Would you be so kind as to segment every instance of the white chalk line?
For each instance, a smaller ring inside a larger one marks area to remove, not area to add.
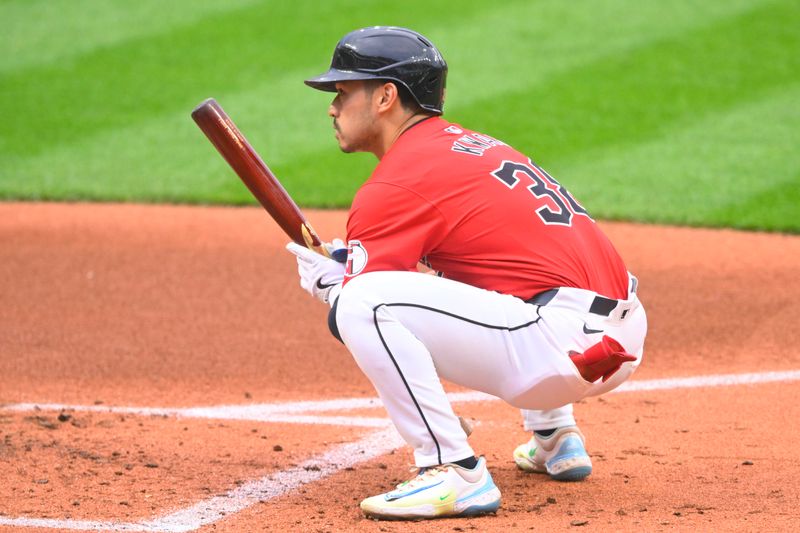
[[[260,422],[298,424],[323,424],[339,426],[384,427],[392,424],[387,418],[352,416],[328,416],[293,414],[300,412],[298,404],[271,404],[227,405],[203,407],[177,408],[162,408],[90,405],[44,404],[23,403],[0,406],[0,411],[54,411],[85,412],[142,416],[230,420],[242,420]],[[342,410],[347,408],[336,405],[339,400],[332,400],[330,405],[319,410]],[[382,403],[373,401],[369,407],[382,407]],[[350,402],[345,399],[341,404],[347,406]],[[304,404],[301,409],[306,410]]]
[[[340,445],[328,451],[313,457],[294,467],[274,473],[244,484],[224,494],[201,501],[191,506],[148,521],[126,523],[103,521],[14,518],[0,517],[0,525],[51,528],[68,530],[164,532],[172,533],[193,531],[259,503],[278,497],[302,485],[307,484],[328,476],[346,468],[388,453],[404,445],[404,441],[392,426],[370,434],[357,441]]]
[[[220,496],[215,496],[174,512],[145,521],[131,522],[50,519],[0,516],[0,525],[90,531],[131,531],[165,533],[194,531],[259,503],[284,495],[302,485],[316,481],[346,468],[388,453],[404,445],[403,441],[387,419],[363,417],[317,416],[304,416],[297,413],[373,408],[382,406],[377,398],[346,398],[346,399],[269,404],[233,405],[186,408],[166,408],[89,406],[58,404],[15,404],[0,406],[0,410],[23,412],[32,410],[55,411],[66,410],[124,414],[270,422],[317,424],[329,424],[383,428],[351,443],[343,444],[309,459],[295,467],[268,475],[235,488]],[[692,377],[629,381],[611,392],[616,393],[759,384],[800,380],[800,370],[756,373],[709,375]],[[448,393],[449,401],[456,403],[498,400],[493,396],[478,392]]]
[[[327,424],[341,426],[386,427],[390,422],[384,418],[305,415],[301,413],[378,408],[383,407],[379,398],[344,398],[334,400],[238,405],[227,405],[181,408],[105,406],[101,405],[79,405],[40,403],[25,403],[0,405],[0,411],[71,411],[172,417],[254,421],[259,422],[308,424]],[[691,388],[729,386],[800,380],[800,370],[753,373],[712,375],[644,380],[630,380],[609,393],[616,393]],[[500,400],[496,397],[482,392],[460,392],[447,394],[451,403],[462,403]]]

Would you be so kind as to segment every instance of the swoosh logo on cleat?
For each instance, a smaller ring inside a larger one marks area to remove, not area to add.
[[[406,493],[402,493],[401,489],[400,489],[384,494],[384,499],[387,501],[392,501],[400,499],[417,493],[437,486],[443,483],[445,481],[443,480],[436,483],[422,487],[416,489]]]
[[[441,501],[443,501],[452,495],[449,492],[443,496],[440,496],[439,499]]]
[[[588,328],[586,324],[584,322],[583,328],[583,332],[586,334],[594,334],[601,333],[604,331],[601,329],[597,330]]]

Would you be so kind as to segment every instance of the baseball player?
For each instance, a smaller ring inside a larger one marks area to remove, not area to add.
[[[418,474],[390,491],[361,501],[362,512],[372,518],[409,519],[475,515],[497,511],[501,497],[482,457],[476,457],[442,387],[441,379],[494,395],[521,409],[531,440],[514,450],[514,462],[525,472],[543,472],[558,480],[581,480],[593,469],[572,412],[572,402],[611,390],[629,377],[640,363],[647,326],[645,312],[636,295],[637,281],[590,215],[564,187],[535,162],[502,141],[442,119],[447,65],[435,46],[419,33],[399,27],[372,27],[350,32],[337,43],[329,71],[304,82],[313,88],[336,93],[328,111],[342,152],[372,152],[380,162],[353,199],[347,224],[347,260],[345,265],[290,242],[286,248],[297,256],[302,288],[330,306],[329,326],[373,384],[398,431],[413,449]],[[427,265],[440,275],[418,272],[418,262]]]

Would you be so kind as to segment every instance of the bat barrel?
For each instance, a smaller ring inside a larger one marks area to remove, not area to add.
[[[191,113],[192,118],[258,201],[294,242],[305,245],[301,227],[307,224],[305,217],[266,164],[265,164],[215,99],[209,98],[198,105]],[[314,234],[315,245],[320,244],[319,238]]]

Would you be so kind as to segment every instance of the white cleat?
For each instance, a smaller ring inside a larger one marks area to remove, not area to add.
[[[546,473],[556,480],[563,481],[579,481],[589,476],[592,471],[592,463],[585,449],[584,438],[577,426],[568,426],[557,429],[550,437],[541,437],[535,434],[528,442],[517,447],[514,452],[514,460],[519,469],[527,472]]]
[[[482,456],[474,469],[467,469],[454,464],[447,464],[423,469],[413,478],[398,485],[395,490],[365,499],[361,502],[360,506],[365,515],[370,518],[388,520],[412,520],[459,516],[474,516],[496,512],[500,505],[501,495],[486,467],[485,460]]]

